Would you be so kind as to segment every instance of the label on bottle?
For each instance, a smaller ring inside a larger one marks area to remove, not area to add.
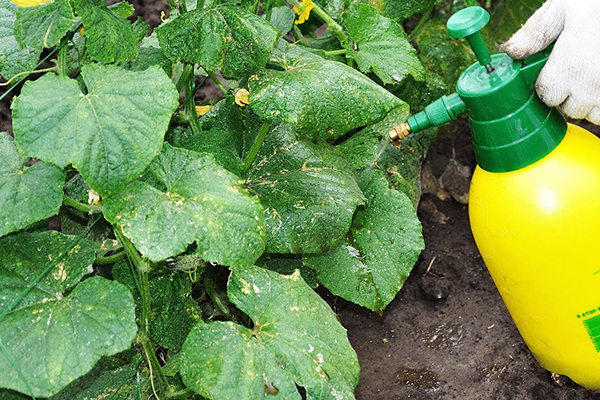
[[[600,307],[590,310],[576,316],[579,319],[584,319],[582,321],[587,333],[591,340],[597,352],[600,352]]]

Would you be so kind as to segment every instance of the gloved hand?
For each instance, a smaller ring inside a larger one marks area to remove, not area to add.
[[[541,100],[550,106],[559,106],[566,115],[576,119],[585,118],[596,124],[600,124],[600,0],[548,0],[541,8],[536,11],[519,31],[500,48],[515,59],[523,59],[546,48],[555,40],[557,41],[546,65],[541,72],[536,83],[536,91]]]

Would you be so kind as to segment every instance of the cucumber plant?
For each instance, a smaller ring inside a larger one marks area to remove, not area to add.
[[[12,103],[12,133],[0,133],[0,366],[1,398],[110,399],[173,398],[252,399],[265,397],[300,398],[299,386],[309,399],[351,399],[359,378],[359,361],[334,313],[313,289],[317,286],[381,314],[403,286],[424,245],[415,209],[420,195],[420,164],[435,131],[408,138],[398,148],[387,145],[387,131],[407,118],[410,104],[417,109],[434,97],[450,90],[458,72],[473,61],[467,49],[445,37],[443,20],[464,2],[368,0],[240,0],[169,0],[170,14],[152,34],[143,19],[132,20],[134,8],[126,2],[107,4],[99,0],[0,0],[0,71],[8,91],[20,91]],[[504,29],[516,28],[540,3],[533,0],[493,1],[493,20]],[[198,104],[195,93],[210,80],[222,91],[222,97]],[[412,31],[407,37],[402,22]]]

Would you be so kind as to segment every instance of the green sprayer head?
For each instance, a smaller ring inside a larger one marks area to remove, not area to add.
[[[439,126],[456,119],[459,114],[468,111],[477,161],[480,167],[491,172],[506,172],[520,169],[537,161],[549,154],[561,141],[566,131],[566,121],[556,109],[547,107],[536,95],[534,86],[538,75],[548,58],[551,48],[522,61],[515,61],[505,53],[490,55],[480,31],[489,21],[489,14],[482,7],[468,7],[454,14],[447,23],[448,33],[451,38],[466,38],[476,56],[478,61],[463,72],[457,83],[456,93],[441,98],[429,105],[421,112],[409,118],[407,122],[390,131],[390,136],[395,140],[401,139],[410,133],[414,133],[433,126]]]

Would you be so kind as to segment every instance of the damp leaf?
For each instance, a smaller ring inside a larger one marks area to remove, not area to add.
[[[267,250],[272,253],[309,253],[322,252],[336,246],[342,241],[350,226],[355,209],[364,199],[351,166],[333,146],[326,144],[315,144],[309,141],[299,139],[289,125],[280,125],[270,132],[247,176],[246,187],[258,196],[265,209],[267,232]]]
[[[416,80],[425,80],[425,71],[417,56],[416,51],[410,43],[402,27],[394,21],[381,15],[370,5],[354,3],[343,15],[345,26],[348,32],[349,42],[347,48],[347,57],[355,59],[359,68],[364,73],[374,72],[384,84],[399,83],[409,74]]]
[[[33,223],[57,214],[62,203],[63,197],[63,186],[66,178],[63,170],[51,164],[43,162],[38,162],[30,166],[25,165],[28,159],[20,156],[12,138],[4,132],[0,132],[0,236],[22,229]]]
[[[140,72],[129,71],[113,66],[87,65],[82,68],[83,79],[87,88],[87,94],[82,93],[77,81],[69,78],[48,74],[35,81],[27,82],[13,104],[13,125],[16,144],[28,156],[35,157],[62,167],[72,163],[79,171],[88,185],[102,195],[115,191],[141,174],[161,150],[164,136],[172,113],[178,105],[178,97],[174,85],[164,72],[156,66]]]
[[[253,320],[254,328],[250,329],[232,322],[202,322],[192,329],[182,349],[181,375],[186,386],[202,396],[212,399],[236,398],[243,399],[267,398],[271,396],[288,399],[301,399],[295,385],[305,388],[308,399],[354,399],[353,391],[358,381],[359,369],[357,357],[348,340],[344,329],[328,306],[302,279],[298,271],[288,276],[253,266],[248,268],[234,268],[228,283],[228,299]]]
[[[10,0],[0,0],[0,75],[6,79],[10,79],[16,74],[34,69],[37,63],[40,51],[27,47],[22,50],[14,35],[14,26],[18,7]]]
[[[193,242],[197,243],[199,253],[204,260],[225,265],[252,265],[264,251],[266,239],[263,208],[257,198],[250,195],[243,186],[243,181],[217,164],[212,155],[173,147],[165,143],[162,152],[149,168],[159,187],[155,187],[146,182],[138,181],[131,183],[123,190],[105,199],[103,210],[106,219],[121,230],[133,242],[143,255],[153,261],[161,261],[181,253]]]
[[[394,108],[401,106],[405,103],[361,73],[346,65],[339,62],[325,60],[315,56],[294,59],[286,65],[286,71],[264,70],[249,78],[250,94],[250,106],[261,118],[281,121],[294,125],[295,129],[304,136],[314,141],[334,140],[354,129],[371,124],[382,118]]]
[[[57,45],[71,27],[76,21],[69,0],[56,0],[56,1],[34,7],[25,7],[19,8],[16,15],[17,17],[14,27],[15,36],[22,48],[28,47],[38,49],[49,48]]]
[[[33,288],[20,303],[6,314],[0,324],[0,340],[17,364],[20,375],[6,357],[5,352],[0,352],[0,387],[6,388],[41,397],[47,397],[58,392],[75,379],[91,370],[101,356],[114,354],[129,348],[137,330],[132,297],[127,288],[120,284],[100,277],[93,277],[77,284],[84,275],[91,272],[91,266],[98,246],[93,242],[83,239],[73,246],[78,238],[54,232],[39,232],[6,237],[0,240],[0,298],[3,304],[10,302],[33,283]],[[34,284],[34,280],[54,259],[58,262],[42,280]],[[74,287],[69,294],[64,293]],[[61,253],[70,249],[66,255]]]
[[[93,59],[101,62],[110,63],[122,61],[132,61],[136,59],[138,55],[138,38],[131,23],[126,19],[112,11],[104,5],[104,1],[94,0],[73,0],[73,4],[76,11],[80,17],[85,30],[86,42],[86,48],[90,55]]]
[[[377,312],[381,312],[392,301],[403,285],[424,246],[420,223],[411,200],[404,194],[390,188],[384,173],[376,169],[362,171],[361,185],[367,199],[367,205],[356,212],[350,233],[345,243],[330,252],[318,255],[309,255],[304,257],[304,263],[317,271],[319,281],[334,294]]]
[[[226,77],[241,77],[246,76],[264,67],[274,47],[279,34],[273,26],[260,17],[233,5],[223,5],[198,9],[186,13],[170,21],[157,29],[158,39],[165,55],[173,62],[182,61],[199,64],[208,71],[219,71]]]

